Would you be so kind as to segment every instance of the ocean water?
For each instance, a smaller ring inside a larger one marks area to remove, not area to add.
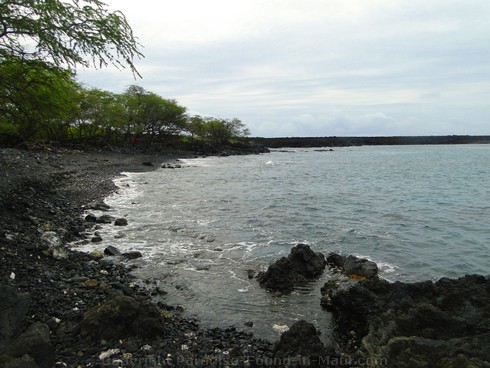
[[[332,151],[317,149],[288,149],[261,155],[202,158],[182,161],[183,169],[161,169],[146,173],[126,173],[116,180],[120,190],[105,200],[112,207],[110,214],[129,219],[128,227],[105,226],[99,230],[104,240],[102,244],[86,245],[83,250],[102,249],[112,244],[123,250],[140,250],[144,258],[132,262],[140,266],[134,271],[138,277],[153,282],[168,293],[160,299],[168,304],[184,304],[187,315],[198,317],[207,327],[235,327],[252,330],[257,336],[272,339],[278,338],[281,326],[290,326],[295,320],[305,319],[316,324],[328,339],[330,315],[320,308],[320,288],[330,276],[328,271],[318,280],[298,289],[289,296],[267,292],[247,277],[248,270],[265,270],[270,263],[289,253],[291,247],[301,242],[308,244],[316,251],[359,255],[377,262],[383,277],[391,281],[437,280],[442,277],[458,277],[469,273],[490,274],[490,145],[442,145],[438,146],[373,146],[336,148]],[[250,328],[242,325],[249,320],[255,324]]]

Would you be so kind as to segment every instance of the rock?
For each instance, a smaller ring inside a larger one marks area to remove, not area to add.
[[[103,215],[99,217],[98,217],[96,221],[96,223],[111,224],[114,219],[114,217],[109,215]]]
[[[22,357],[18,358],[14,358],[5,363],[4,368],[39,368],[39,367],[36,363],[33,358],[28,355],[23,355]]]
[[[123,218],[119,218],[115,220],[114,225],[117,226],[124,226],[128,225],[128,223],[127,219]]]
[[[142,257],[142,253],[138,251],[130,251],[122,254],[123,257],[127,259],[131,260],[135,259],[140,258]]]
[[[334,268],[343,269],[343,266],[346,260],[346,256],[342,256],[336,253],[330,253],[327,257],[327,263],[330,267]]]
[[[281,363],[286,366],[286,363],[293,365],[298,362],[303,362],[299,365],[305,365],[306,362],[308,366],[318,366],[322,361],[326,361],[331,351],[326,349],[319,337],[319,334],[313,324],[310,323],[303,320],[301,320],[294,323],[289,330],[283,333],[274,350],[274,358],[278,360],[285,360]],[[285,359],[291,360],[288,363]]]
[[[89,280],[84,281],[82,285],[85,288],[91,289],[95,288],[99,286],[99,282],[97,280],[93,279],[89,279]]]
[[[104,253],[103,253],[99,250],[96,249],[91,252],[90,253],[91,256],[96,259],[100,259],[104,257]]]
[[[147,166],[153,166],[153,163],[150,161],[146,161],[142,163],[142,165]]]
[[[47,325],[40,322],[35,322],[9,346],[9,355],[16,358],[20,358],[27,355],[33,358],[39,368],[52,368],[55,362],[54,355],[54,349],[50,341],[50,333],[49,328]]]
[[[99,235],[95,235],[91,238],[91,242],[96,243],[101,242],[103,240],[101,236]]]
[[[253,279],[255,277],[256,273],[254,270],[250,269],[248,270],[247,271],[247,275],[248,279]]]
[[[126,235],[124,233],[120,232],[118,232],[118,233],[114,235],[115,240],[116,239],[120,239],[126,237]]]
[[[299,244],[292,248],[290,253],[287,258],[283,257],[271,265],[266,272],[262,272],[257,275],[257,279],[262,287],[272,290],[287,292],[292,291],[295,285],[320,276],[326,265],[325,257],[320,253],[313,252],[308,245],[303,244]]]
[[[368,260],[351,255],[347,256],[347,257],[339,255],[335,253],[330,253],[327,258],[327,263],[330,267],[335,269],[350,277],[359,278],[374,278],[378,276],[378,268],[376,263]]]
[[[103,339],[110,341],[116,341],[131,336],[137,336],[143,338],[154,338],[165,334],[164,320],[159,311],[154,305],[147,302],[142,302],[127,296],[119,296],[97,307],[92,308],[85,312],[80,323],[80,333],[82,338],[93,342],[97,342]]]
[[[68,252],[64,246],[60,238],[56,232],[52,231],[46,231],[41,236],[41,240],[42,248],[46,254],[51,256],[57,259],[63,259],[68,257]]]
[[[104,254],[110,256],[121,256],[121,251],[120,253],[119,249],[112,245],[107,247],[104,250]]]
[[[252,321],[248,321],[244,323],[244,326],[248,327],[252,327],[254,326],[254,322]]]
[[[405,368],[416,367],[484,367],[490,359],[490,284],[490,277],[468,275],[455,280],[444,278],[435,283],[427,281],[410,284],[399,282],[392,283],[376,278],[355,282],[328,282],[321,291],[327,293],[329,301],[328,306],[333,315],[335,333],[339,339],[338,343],[343,350],[349,350],[352,355],[359,359],[376,359],[380,361],[389,362],[390,366]]]
[[[90,213],[85,217],[85,221],[90,222],[91,222],[95,223],[97,220],[97,218],[95,214],[91,213]]]
[[[347,276],[355,276],[359,277],[372,278],[378,276],[378,268],[375,262],[370,261],[366,259],[361,259],[351,255],[349,255],[346,260],[343,266],[344,272]]]
[[[11,338],[19,334],[19,329],[23,320],[27,313],[30,301],[30,296],[26,293],[18,293],[16,289],[12,287],[0,285],[0,348],[10,342]]]
[[[110,208],[111,207],[103,202],[94,202],[89,205],[88,208],[93,210],[108,211]]]

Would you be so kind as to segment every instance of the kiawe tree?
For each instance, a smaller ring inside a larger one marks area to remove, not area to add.
[[[134,63],[134,59],[143,55],[138,51],[139,45],[124,15],[120,11],[111,12],[103,1],[96,0],[1,0],[0,5],[0,60],[10,57],[15,57],[23,60],[30,59],[40,60],[65,68],[74,68],[80,65],[100,67],[110,64],[120,67],[129,66],[134,73],[138,74]]]
[[[139,45],[124,15],[118,11],[111,12],[103,1],[96,0],[0,0],[0,128],[16,128],[16,134],[23,139],[31,138],[43,126],[47,126],[51,131],[49,124],[53,122],[55,113],[67,105],[68,92],[62,89],[75,84],[73,71],[79,66],[98,68],[111,65],[121,68],[128,66],[135,76],[140,76],[133,61],[143,55],[138,51]],[[67,111],[57,117],[62,118]]]

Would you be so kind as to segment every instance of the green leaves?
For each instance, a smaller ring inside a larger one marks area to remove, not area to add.
[[[134,63],[134,59],[144,56],[137,50],[140,46],[122,12],[110,12],[106,4],[98,0],[64,0],[5,0],[0,3],[0,60],[10,55],[25,59],[37,59],[62,67],[74,68],[79,65],[92,66],[99,68],[110,64],[120,67],[128,65],[134,74],[139,76]]]

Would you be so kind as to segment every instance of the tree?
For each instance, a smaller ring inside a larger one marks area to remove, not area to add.
[[[244,137],[249,135],[249,131],[245,124],[238,119],[222,119],[209,117],[205,118],[199,116],[195,116],[189,121],[188,129],[193,139],[196,136],[213,146],[220,147],[231,143],[238,138]]]
[[[36,60],[23,60],[13,57],[2,60],[0,66],[0,118],[3,122],[1,130],[9,130],[24,140],[35,137],[39,138],[60,139],[65,133],[67,121],[75,108],[75,97],[78,86],[74,80],[72,73]]]
[[[155,93],[147,91],[143,88],[138,86],[130,86],[123,95],[124,97],[127,114],[127,120],[128,124],[127,129],[128,133],[136,137],[143,135],[148,137],[147,144],[151,144],[156,139],[163,140],[165,136],[180,134],[186,127],[187,119],[186,108],[178,104],[175,100],[163,98]]]
[[[104,2],[97,0],[1,0],[0,5],[0,60],[10,57],[16,57],[23,60],[38,60],[61,67],[67,67],[72,69],[79,65],[100,67],[112,64],[118,67],[124,67],[123,62],[128,65],[135,74],[139,75],[133,63],[134,58],[143,56],[138,50],[139,45],[124,15],[120,11],[110,12]]]

